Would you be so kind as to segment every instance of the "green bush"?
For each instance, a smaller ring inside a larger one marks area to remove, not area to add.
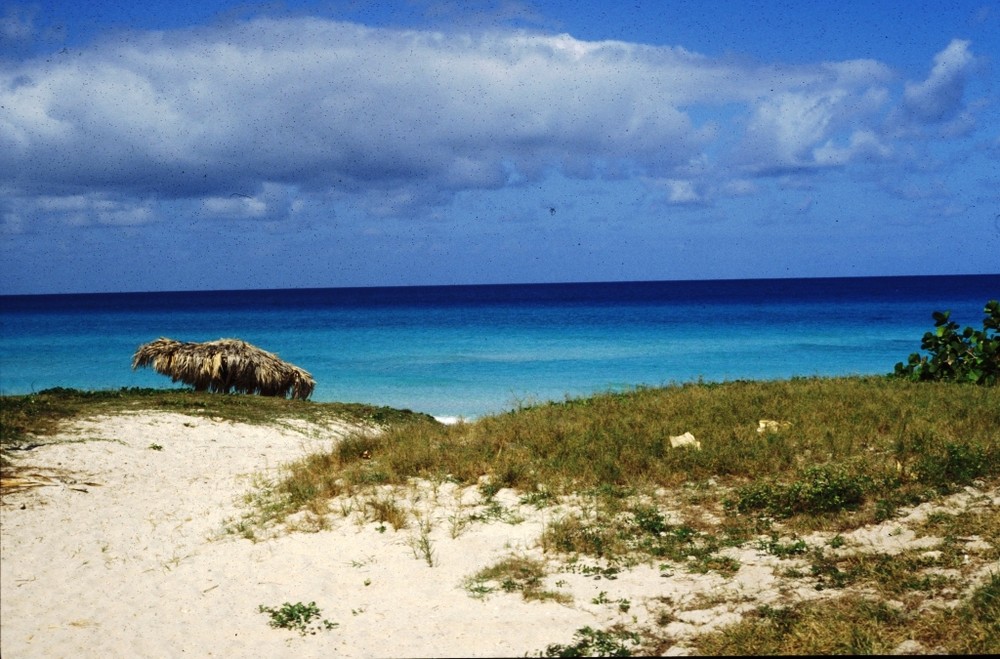
[[[945,491],[956,485],[958,486],[970,484],[974,479],[996,472],[996,463],[996,450],[991,451],[983,447],[947,442],[943,447],[929,452],[921,457],[915,470],[921,482]]]
[[[727,499],[727,507],[741,513],[760,511],[778,518],[786,518],[798,514],[818,514],[856,508],[864,501],[865,492],[871,487],[870,479],[863,475],[854,473],[842,466],[826,465],[808,467],[802,471],[799,479],[787,484],[760,480],[737,489],[735,500]]]
[[[985,317],[982,331],[967,327],[959,333],[959,325],[950,320],[950,311],[934,312],[935,330],[924,334],[920,347],[930,355],[911,354],[906,365],[900,362],[895,365],[895,375],[915,381],[936,380],[967,382],[985,385],[997,385],[1000,379],[1000,300],[990,300],[984,308]]]

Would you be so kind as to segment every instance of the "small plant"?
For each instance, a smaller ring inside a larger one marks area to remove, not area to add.
[[[707,554],[700,557],[696,557],[696,560],[688,566],[689,571],[704,574],[711,570],[719,573],[726,577],[730,577],[739,571],[741,564],[738,560],[731,557],[711,554]]]
[[[761,550],[778,557],[786,557],[805,553],[808,548],[806,543],[803,539],[798,539],[794,542],[782,543],[776,534],[772,533],[769,540],[762,540],[758,542],[757,547]]]
[[[628,646],[637,646],[640,642],[638,634],[621,630],[595,630],[588,626],[580,629],[574,634],[575,643],[570,645],[554,644],[549,644],[543,654],[539,652],[539,656],[550,657],[611,657],[632,656],[632,649]]]
[[[462,514],[460,509],[448,516],[449,528],[449,534],[452,539],[457,539],[468,525],[471,521],[470,518]]]
[[[818,548],[812,553],[811,574],[816,579],[815,590],[824,590],[828,588],[841,589],[855,581],[858,575],[858,570],[850,567],[846,570],[842,569],[836,558],[826,555]]]
[[[432,541],[430,535],[432,528],[431,522],[428,518],[427,520],[420,520],[418,534],[411,539],[411,547],[414,553],[415,558],[422,558],[430,568],[435,566],[435,558]]]
[[[556,501],[556,497],[546,490],[537,490],[523,495],[519,498],[520,503],[533,506],[537,509],[541,509],[553,505]]]
[[[1000,381],[1000,311],[1000,301],[990,300],[984,307],[985,318],[982,331],[967,326],[960,333],[958,324],[950,320],[950,311],[933,312],[932,316],[935,322],[935,331],[923,334],[921,349],[928,351],[929,356],[922,356],[918,353],[911,353],[905,366],[901,361],[895,365],[894,375],[915,381],[938,380],[974,383],[984,385],[997,385]]]
[[[618,611],[625,614],[631,609],[631,602],[626,598],[620,598],[613,601],[607,597],[607,591],[600,591],[599,595],[591,600],[592,603],[596,605],[607,604],[617,604]]]
[[[580,569],[581,573],[585,575],[590,576],[595,580],[607,579],[608,580],[616,580],[618,575],[621,571],[621,569],[613,566],[604,567],[583,565]]]
[[[163,450],[163,446],[155,443],[152,443],[147,447],[151,450],[157,451],[161,451]]]
[[[298,631],[300,635],[315,634],[320,630],[331,630],[339,625],[324,619],[320,619],[321,613],[315,602],[304,604],[300,602],[293,604],[285,602],[280,608],[275,608],[259,605],[259,613],[267,613],[270,617],[269,625],[274,628],[288,629]]]
[[[512,525],[521,524],[524,520],[524,518],[492,498],[486,501],[485,507],[482,511],[473,513],[468,516],[468,521],[473,522],[489,523],[491,521],[500,521]]]

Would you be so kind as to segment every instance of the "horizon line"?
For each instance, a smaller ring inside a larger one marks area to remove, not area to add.
[[[681,283],[769,282],[880,279],[944,278],[951,277],[1000,277],[1000,272],[992,273],[913,274],[891,275],[859,275],[792,277],[748,277],[738,278],[728,277],[696,279],[593,280],[579,281],[467,283],[455,284],[408,284],[349,286],[315,286],[255,288],[153,290],[101,291],[86,291],[51,293],[0,293],[0,298],[46,297],[67,296],[106,295],[186,294],[195,293],[229,293],[334,290],[354,291],[400,289],[466,288],[595,285]]]

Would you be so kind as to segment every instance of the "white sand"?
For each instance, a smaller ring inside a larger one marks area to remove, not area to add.
[[[750,548],[726,551],[743,565],[733,578],[690,573],[679,567],[664,576],[656,566],[635,566],[612,581],[565,570],[565,563],[553,562],[545,587],[572,596],[572,604],[525,601],[519,593],[497,592],[476,600],[463,585],[470,576],[510,554],[551,560],[536,544],[546,522],[566,512],[559,507],[541,509],[520,505],[512,491],[497,496],[521,522],[502,521],[454,523],[476,510],[477,490],[414,485],[397,493],[430,521],[434,566],[429,566],[415,545],[420,533],[416,525],[397,531],[334,513],[328,531],[284,533],[258,543],[222,531],[226,520],[238,519],[255,473],[274,474],[279,465],[331,444],[344,429],[319,430],[305,426],[261,427],[165,413],[117,416],[79,423],[53,443],[22,454],[50,484],[5,495],[2,507],[0,594],[0,653],[4,657],[300,657],[533,656],[552,643],[571,643],[575,631],[587,625],[600,630],[620,621],[637,630],[667,608],[674,620],[660,629],[678,638],[739,619],[740,613],[761,604],[830,595],[780,577],[779,559]],[[279,607],[283,602],[314,602],[337,628],[303,637],[289,630],[271,628],[257,606]]]

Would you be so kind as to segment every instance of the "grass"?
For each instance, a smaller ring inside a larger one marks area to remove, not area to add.
[[[937,383],[913,383],[891,378],[812,378],[784,381],[686,385],[609,394],[529,407],[463,424],[444,426],[432,422],[397,425],[378,435],[356,433],[328,453],[312,456],[296,464],[281,487],[289,493],[288,506],[300,510],[311,497],[334,497],[373,485],[401,485],[414,478],[474,485],[485,479],[493,491],[506,488],[553,497],[592,491],[606,501],[626,495],[711,481],[719,485],[704,498],[725,504],[731,514],[785,520],[812,528],[851,528],[890,517],[899,506],[913,504],[981,478],[1000,476],[1000,388]],[[668,437],[692,431],[703,449],[671,449]],[[758,419],[782,420],[786,425],[766,433],[757,433]]]
[[[738,546],[747,538],[742,534],[702,532],[686,524],[670,524],[654,506],[639,503],[622,505],[617,512],[601,511],[590,517],[573,513],[556,520],[547,527],[540,540],[542,547],[548,550],[566,554],[581,554],[627,564],[647,558],[666,559],[685,565],[690,571],[703,573],[712,569],[728,576],[739,570],[739,563],[730,558],[717,556],[716,552],[727,546]]]
[[[524,556],[510,556],[482,569],[465,581],[464,588],[474,597],[481,598],[498,591],[509,593],[520,592],[526,601],[553,601],[568,605],[572,597],[560,592],[544,588],[544,578],[548,575],[544,561]]]
[[[327,496],[353,495],[373,486],[403,485],[415,478],[479,487],[487,499],[504,487],[519,491],[523,502],[547,505],[559,499],[577,501],[576,509],[549,522],[539,542],[548,553],[597,557],[610,566],[664,560],[663,568],[732,575],[740,569],[739,562],[718,552],[766,537],[763,548],[775,555],[806,560],[806,575],[820,588],[871,588],[881,597],[918,602],[954,588],[959,584],[926,568],[947,566],[947,555],[936,563],[916,555],[842,558],[795,540],[781,541],[775,527],[780,523],[784,537],[820,530],[837,534],[892,518],[898,510],[1000,476],[1000,389],[943,383],[912,383],[893,378],[859,377],[685,385],[608,394],[529,407],[455,426],[416,423],[392,427],[382,434],[352,436],[327,454],[312,456],[292,466],[282,487],[291,492],[310,482]],[[933,647],[997,650],[988,620],[968,606],[906,615],[881,601],[850,594],[819,603],[793,606],[790,613],[763,613],[745,623],[766,627],[727,627],[715,641],[698,640],[698,653],[752,652],[741,645],[746,637],[779,639],[748,646],[778,652],[889,651],[903,641],[911,628],[929,630],[917,640]],[[471,593],[485,595],[498,590],[520,591],[526,598],[545,593],[537,567],[518,560],[481,571],[466,584]],[[623,654],[635,650],[633,631],[589,629],[571,645],[546,647],[548,657],[585,653]],[[662,493],[679,493],[690,503],[684,520],[668,519],[662,513]],[[671,448],[669,438],[689,431],[701,442],[701,450]],[[959,644],[957,628],[973,620],[975,643]],[[662,640],[654,633],[643,641],[642,651],[655,651]],[[968,600],[994,602],[992,585]],[[954,638],[934,638],[935,626],[952,627]],[[761,418],[782,422],[758,433]],[[706,523],[704,513],[712,513],[721,521]]]
[[[911,610],[857,595],[850,595],[832,600],[783,608],[761,607],[736,624],[695,638],[691,646],[698,655],[820,655],[843,654],[890,654],[905,641],[917,643],[921,653],[950,654],[997,654],[1000,650],[1000,573],[995,573],[964,602],[953,608],[926,608]],[[670,646],[665,644],[651,649],[656,652]]]

